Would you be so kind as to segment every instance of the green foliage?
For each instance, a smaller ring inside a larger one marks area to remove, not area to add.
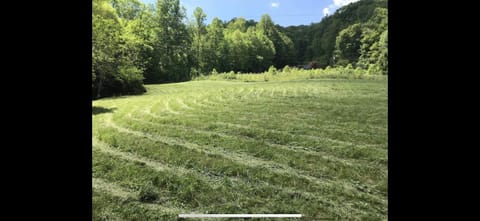
[[[354,73],[356,76],[360,76],[366,73],[366,71],[365,70],[360,68],[361,67],[357,67],[356,69],[355,67]]]
[[[227,30],[233,31],[237,30],[241,32],[246,32],[247,28],[248,28],[246,23],[246,19],[242,17],[237,18],[232,19],[232,21],[227,24]]]
[[[192,50],[194,53],[195,61],[196,63],[195,74],[192,74],[192,76],[196,76],[201,73],[206,73],[209,69],[208,61],[209,57],[207,54],[211,52],[207,50],[206,37],[206,27],[204,23],[206,18],[206,15],[200,7],[196,7],[194,14],[195,21],[192,29],[194,34],[193,37]]]
[[[216,69],[214,67],[211,72],[212,75],[217,75],[218,73]]]
[[[378,62],[377,62],[381,69],[383,74],[388,74],[388,30],[386,30],[380,35],[379,47],[378,52],[379,50]]]
[[[333,68],[328,66],[324,69],[311,69],[307,70],[295,68],[291,68],[287,66],[281,71],[279,71],[272,65],[267,71],[260,73],[238,73],[236,74],[232,71],[228,73],[219,73],[215,75],[204,76],[196,78],[195,80],[233,80],[247,82],[278,81],[304,80],[313,79],[381,79],[385,79],[385,77],[381,76],[381,71],[377,65],[372,65],[370,69],[367,70],[359,67],[353,68],[352,64],[347,64],[346,67],[340,66]]]
[[[375,11],[382,9],[385,13],[387,9],[387,0],[361,0],[340,8],[332,15],[326,16],[318,23],[314,23],[310,25],[291,26],[283,29],[286,34],[292,39],[295,50],[295,58],[290,59],[298,64],[305,64],[312,60],[316,60],[321,68],[328,66],[338,65],[343,66],[350,62],[348,58],[344,60],[337,58],[333,59],[335,54],[340,53],[335,49],[336,41],[340,32],[352,25],[357,24],[379,24],[383,28],[387,26],[386,21],[381,19],[382,15]],[[358,42],[351,42],[352,44],[349,49],[358,48]],[[349,53],[356,53],[354,50]],[[355,60],[354,61],[358,60],[358,56]],[[369,66],[364,66],[365,69]],[[348,42],[343,43],[348,44]]]
[[[224,77],[224,79],[229,80],[231,80],[236,79],[236,75],[234,71],[230,71],[230,72],[223,75]]]
[[[185,17],[185,9],[180,6],[179,0],[158,0],[155,11],[152,17],[151,27],[153,32],[151,37],[152,51],[150,60],[145,75],[145,83],[173,82],[184,81],[191,79],[191,68],[193,65],[193,54],[191,50],[192,39],[191,35],[183,21]]]
[[[138,0],[110,0],[110,1],[118,16],[119,17],[125,20],[134,20],[139,17],[144,9],[144,5]]]
[[[287,74],[291,72],[292,72],[292,68],[290,66],[286,65],[282,70],[282,72]]]
[[[271,65],[268,70],[268,73],[274,75],[277,73],[277,68],[276,70],[275,66]]]
[[[336,39],[335,48],[336,48],[335,52],[336,52],[335,58],[342,62],[340,65],[352,64],[357,62],[360,55],[360,47],[361,45],[360,40],[362,33],[362,26],[359,24],[354,24],[341,31],[338,35]]]
[[[371,64],[375,64],[381,70],[380,72],[384,74],[388,74],[388,18],[387,9],[381,8],[376,8],[373,16],[367,23],[363,24],[362,37],[360,41],[361,45],[360,52],[361,54],[359,58],[358,65],[364,68],[369,68]]]
[[[225,60],[227,63],[227,68],[234,71],[251,72],[257,72],[265,70],[271,65],[275,52],[274,46],[267,36],[260,32],[253,26],[248,27],[246,31],[242,32],[245,25],[241,18],[230,24],[224,32],[228,55]]]
[[[353,74],[354,72],[354,71],[353,67],[351,63],[349,63],[349,64],[345,66],[344,71],[345,74]]]
[[[119,19],[115,9],[112,6],[109,2],[109,0],[92,0],[92,15],[95,15],[105,19],[109,19],[117,21]]]
[[[379,64],[369,64],[368,71],[367,69],[367,74],[372,75],[377,75],[382,74],[383,71]]]
[[[185,21],[185,9],[180,4],[180,0],[157,0],[156,5],[145,6],[140,0],[92,0],[92,94],[94,98],[142,93],[146,91],[142,83],[160,83],[186,81],[192,79],[204,79],[206,75],[232,71],[236,73],[213,78],[240,79],[247,81],[252,78],[255,82],[257,78],[249,75],[241,76],[237,73],[259,73],[267,71],[268,74],[260,76],[261,81],[274,81],[280,74],[297,73],[310,79],[328,76],[362,78],[365,73],[371,75],[388,74],[388,11],[386,7],[387,0],[362,0],[342,7],[333,15],[323,18],[321,22],[309,25],[291,26],[286,28],[276,25],[268,14],[262,15],[259,22],[242,18],[234,18],[226,23],[215,17],[209,25],[205,24],[207,16],[199,6],[193,11],[193,20],[187,25]],[[291,67],[302,66],[308,63],[311,68],[336,67],[335,71],[317,69],[310,72],[304,72]],[[363,70],[352,70],[359,67]],[[272,65],[276,70],[271,70]]]
[[[374,72],[386,74],[388,73],[388,33],[387,29],[388,23],[388,18],[387,9],[383,8],[375,8],[372,17],[364,23],[357,23],[347,27],[340,32],[336,39],[335,52],[335,64],[339,66],[344,66],[348,64],[352,64],[365,69],[371,69],[370,66],[374,63]]]
[[[141,58],[141,51],[147,47],[142,38],[137,34],[136,29],[138,22],[117,16],[117,9],[123,9],[117,4],[118,7],[113,7],[106,1],[93,1],[92,20],[92,94],[94,98],[98,98],[106,96],[130,94],[140,94],[146,91],[143,85],[143,77],[144,63]],[[130,1],[117,1],[122,4],[135,3],[140,7],[140,2]],[[128,18],[135,19],[134,15]]]
[[[207,26],[207,32],[205,42],[205,46],[206,50],[205,57],[207,71],[212,69],[215,68],[221,72],[228,71],[229,69],[228,61],[226,56],[228,53],[228,47],[224,35],[224,28],[221,20],[216,17],[214,17],[210,25]]]
[[[257,30],[261,33],[265,35],[272,41],[274,48],[275,55],[273,59],[273,65],[278,68],[284,67],[286,65],[296,64],[292,61],[295,55],[294,46],[292,41],[290,38],[277,28],[269,15],[267,14],[262,15],[260,22],[257,25]]]
[[[144,78],[142,74],[143,71],[134,66],[121,66],[118,68],[119,74],[119,80],[122,81],[123,91],[128,91],[132,93],[133,94],[140,94],[146,92],[146,90],[143,85],[143,80]]]

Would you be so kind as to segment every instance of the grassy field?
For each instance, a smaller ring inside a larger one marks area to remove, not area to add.
[[[305,216],[299,220],[387,220],[387,80],[314,79],[309,80],[274,82],[204,81],[157,85],[147,85],[148,91],[146,95],[104,99],[94,101],[92,110],[93,124],[93,220],[177,220],[178,213],[301,213]]]

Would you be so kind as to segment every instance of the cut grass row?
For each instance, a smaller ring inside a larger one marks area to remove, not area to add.
[[[108,219],[141,220],[175,220],[178,213],[299,213],[306,215],[302,220],[320,220],[325,217],[340,220],[385,220],[387,211],[386,196],[387,189],[386,110],[386,81],[315,80],[309,81],[262,83],[217,82],[205,81],[149,86],[147,95],[97,100],[93,105],[109,109],[111,112],[93,115],[93,134],[94,220]]]
[[[273,201],[280,205],[261,205],[262,199],[269,198],[268,202],[271,202],[272,198],[280,193],[285,192],[281,199],[286,195],[303,196],[309,196],[322,201],[312,202],[315,206],[332,204],[333,208],[327,211],[311,208],[313,212],[339,217],[348,217],[348,214],[336,214],[340,208],[346,207],[335,203],[339,198],[353,205],[348,209],[350,215],[358,216],[365,212],[356,207],[366,210],[358,199],[365,201],[370,201],[370,209],[380,209],[383,202],[366,194],[362,194],[353,189],[348,188],[340,182],[333,183],[321,182],[313,182],[302,177],[293,177],[289,174],[281,173],[271,173],[267,168],[251,167],[213,155],[193,158],[192,155],[200,155],[193,150],[179,151],[177,147],[172,147],[170,151],[166,147],[162,147],[161,152],[152,150],[138,150],[132,155],[138,155],[155,162],[163,162],[167,165],[173,165],[192,172],[186,173],[170,170],[155,169],[146,166],[145,161],[132,161],[130,157],[121,159],[117,154],[111,154],[94,150],[95,157],[94,166],[94,176],[113,182],[130,189],[138,191],[147,184],[152,184],[163,197],[160,201],[164,200],[178,208],[182,208],[186,211],[192,211],[200,206],[208,211],[220,213],[224,212],[233,213],[236,208],[229,209],[228,203],[240,199],[255,199],[258,204],[251,207],[247,205],[244,206],[251,209],[259,207],[272,209],[278,206],[290,206],[280,199]],[[252,213],[259,213],[259,211],[245,210],[239,212]],[[122,147],[110,147],[118,153],[118,149],[123,150]],[[201,171],[192,170],[192,168],[202,168]],[[201,202],[209,202],[208,205],[201,205]],[[307,212],[307,217],[315,215]],[[292,198],[286,198],[291,204]],[[306,199],[297,199],[301,201]]]

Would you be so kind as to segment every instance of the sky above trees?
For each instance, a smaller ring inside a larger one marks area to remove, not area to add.
[[[320,22],[323,17],[328,14],[330,15],[334,13],[337,8],[359,0],[181,0],[181,5],[185,7],[187,11],[187,18],[193,21],[193,12],[196,7],[201,7],[207,16],[206,23],[210,23],[215,16],[224,21],[228,21],[235,17],[245,17],[247,20],[252,19],[256,21],[260,20],[262,14],[268,13],[275,22],[275,23],[285,27],[292,25],[308,25],[314,22]],[[154,4],[157,0],[141,0],[147,4]]]

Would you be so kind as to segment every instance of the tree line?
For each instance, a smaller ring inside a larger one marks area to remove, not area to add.
[[[263,14],[258,22],[241,18],[234,18],[229,21],[223,21],[215,17],[210,24],[206,24],[206,14],[198,6],[193,13],[193,19],[188,21],[185,11],[178,0],[157,0],[156,5],[146,5],[137,0],[92,0],[92,98],[129,94],[140,94],[146,91],[143,84],[187,81],[195,77],[212,73],[231,71],[245,73],[263,72],[272,66],[280,69],[287,65],[294,66],[312,62],[320,67],[343,65],[349,64],[366,69],[375,67],[387,74],[387,9],[381,6],[382,0],[362,0],[339,9],[337,13],[309,26],[292,26],[285,28],[275,24],[268,14]],[[355,19],[345,20],[352,14],[356,14]],[[361,8],[365,15],[358,12]],[[358,7],[364,4],[370,7]]]

